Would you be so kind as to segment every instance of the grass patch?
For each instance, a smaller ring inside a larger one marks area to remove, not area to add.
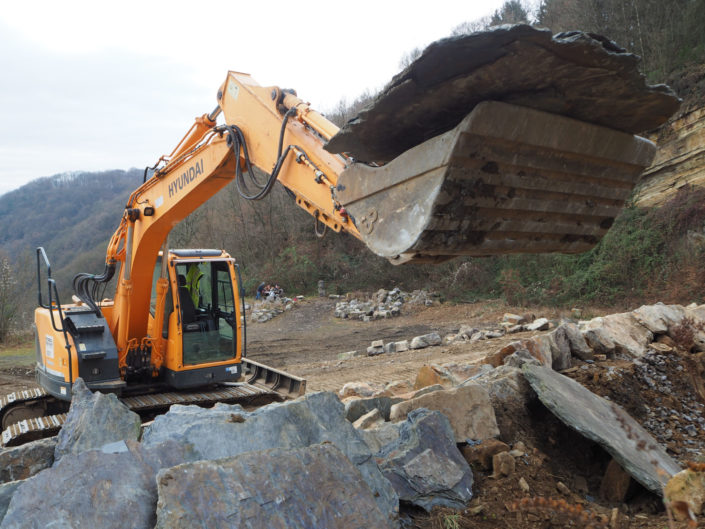
[[[36,361],[34,347],[34,341],[28,341],[6,346],[0,346],[0,368],[19,367],[33,366]]]

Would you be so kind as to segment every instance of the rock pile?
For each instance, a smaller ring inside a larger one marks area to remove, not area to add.
[[[277,519],[282,527],[344,529],[351,527],[399,528],[399,502],[429,511],[437,506],[481,512],[482,506],[473,502],[473,484],[483,472],[492,472],[492,480],[513,479],[519,495],[534,494],[535,481],[516,474],[539,456],[515,436],[517,421],[526,420],[541,401],[554,420],[603,447],[612,458],[599,485],[601,493],[622,502],[632,479],[659,496],[665,490],[688,510],[702,512],[700,471],[683,476],[678,463],[658,444],[677,434],[692,441],[693,451],[681,455],[686,460],[704,448],[705,408],[695,396],[681,405],[668,397],[690,379],[685,375],[705,370],[705,353],[665,351],[690,339],[690,350],[698,350],[705,307],[651,306],[617,316],[615,320],[645,327],[651,335],[643,353],[633,360],[634,344],[648,336],[641,330],[614,324],[608,315],[598,322],[562,323],[548,332],[513,342],[480,363],[430,365],[420,369],[414,381],[393,381],[384,385],[347,383],[338,396],[323,392],[249,411],[237,405],[217,405],[210,409],[179,405],[157,418],[140,436],[135,416],[113,397],[90,393],[78,380],[68,419],[59,437],[0,451],[0,529],[31,527],[123,527],[128,519],[132,528],[269,527]],[[613,384],[623,389],[629,384],[628,373],[648,398],[636,395],[632,407],[640,421],[606,397]],[[596,371],[609,355],[630,359],[620,379],[612,366]],[[589,491],[577,478],[572,484],[557,483],[553,491],[568,497],[572,490]],[[663,429],[664,415],[680,420],[670,434]],[[440,343],[439,335],[421,341]],[[692,362],[687,372],[679,358]]]
[[[297,299],[285,298],[276,298],[272,301],[268,300],[267,299],[255,302],[250,314],[250,321],[254,323],[264,323],[285,312],[294,308]]]
[[[369,321],[399,316],[403,305],[406,304],[431,306],[439,296],[423,290],[416,290],[410,293],[404,292],[397,288],[390,290],[380,289],[370,299],[364,300],[353,299],[336,303],[334,316],[338,318],[347,319],[355,319],[365,321]]]

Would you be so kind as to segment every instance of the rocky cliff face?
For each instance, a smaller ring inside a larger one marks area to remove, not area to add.
[[[639,206],[649,206],[658,205],[666,201],[681,187],[685,185],[705,186],[705,104],[690,109],[660,128],[658,132],[651,135],[650,139],[658,144],[658,149],[654,162],[650,168],[646,170],[636,192],[636,201]]]

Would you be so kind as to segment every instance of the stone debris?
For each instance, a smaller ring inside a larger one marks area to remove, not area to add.
[[[461,510],[472,497],[473,476],[471,469],[456,446],[453,432],[447,418],[441,412],[419,409],[411,412],[401,426],[399,438],[382,449],[376,456],[383,474],[391,483],[401,500],[429,511],[437,505]]]
[[[161,471],[157,478],[158,493],[157,518],[155,529],[190,529],[196,527],[221,528],[230,527],[255,528],[276,527],[322,529],[347,529],[353,527],[368,527],[390,529],[396,526],[377,505],[373,494],[357,468],[332,444],[316,444],[308,447],[259,451],[213,461],[199,461],[180,465]]]
[[[429,306],[438,302],[439,295],[422,290],[415,290],[410,293],[401,291],[398,287],[391,290],[380,289],[370,299],[364,300],[353,299],[336,303],[334,315],[338,318],[370,321],[399,316],[404,304]]]
[[[266,299],[256,301],[250,312],[250,322],[255,323],[264,323],[269,321],[279,315],[294,308],[299,298],[277,297],[272,300]]]

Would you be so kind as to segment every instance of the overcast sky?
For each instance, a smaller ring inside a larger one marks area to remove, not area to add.
[[[66,0],[0,3],[0,195],[33,179],[68,171],[123,169],[152,165],[161,154],[169,153],[197,117],[215,108],[215,93],[230,69],[250,73],[260,84],[294,88],[319,111],[331,110],[341,98],[352,100],[366,90],[380,89],[399,69],[399,60],[405,53],[448,35],[457,24],[489,15],[502,4],[502,0],[437,0],[433,1],[357,0],[351,2],[321,1],[181,1],[123,0],[116,2]]]

